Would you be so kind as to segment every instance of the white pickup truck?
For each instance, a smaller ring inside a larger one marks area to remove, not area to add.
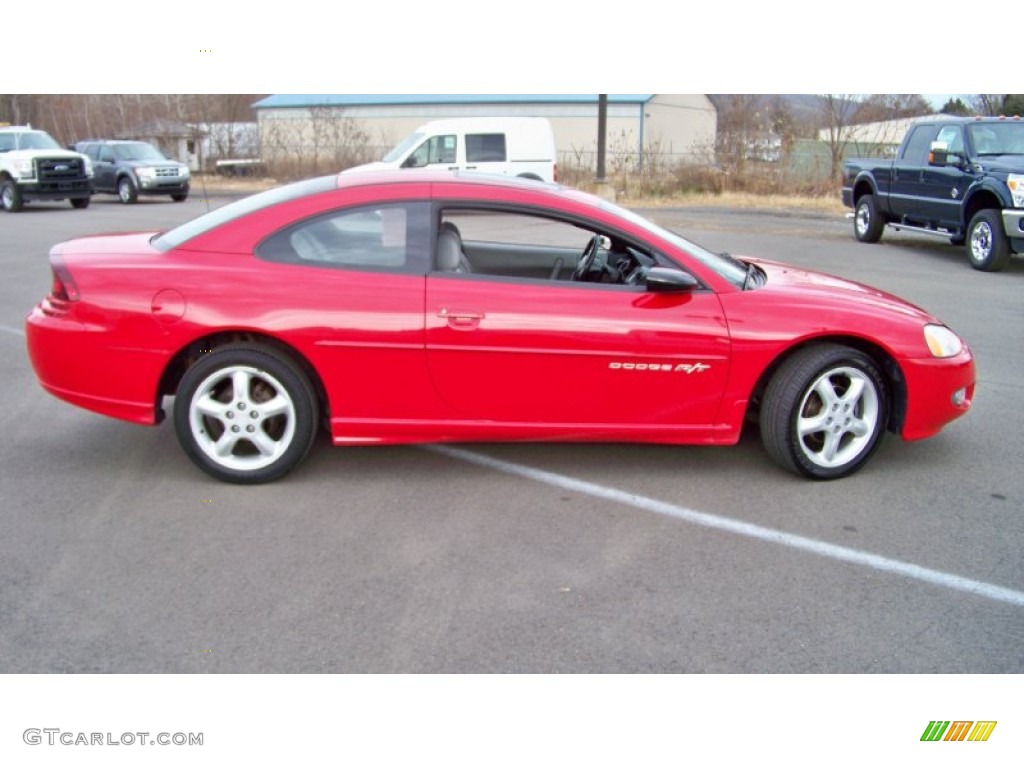
[[[83,154],[62,148],[48,133],[26,126],[0,126],[0,203],[5,211],[14,212],[21,210],[25,202],[36,200],[69,200],[73,208],[82,209],[88,207],[92,192],[93,172],[90,161]]]

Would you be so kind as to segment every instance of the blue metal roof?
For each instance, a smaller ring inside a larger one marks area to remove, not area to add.
[[[598,94],[312,94],[273,94],[253,104],[254,109],[271,108],[300,108],[316,106],[350,106],[488,104],[569,104],[596,103]],[[627,104],[643,104],[653,98],[653,94],[609,94],[608,103]]]

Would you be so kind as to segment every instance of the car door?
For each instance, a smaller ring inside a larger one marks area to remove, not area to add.
[[[928,221],[949,227],[959,226],[963,194],[972,179],[963,169],[965,153],[962,125],[947,125],[940,128],[935,141],[946,145],[949,160],[941,165],[928,164],[924,169],[922,211]]]
[[[107,145],[99,145],[96,150],[94,169],[94,188],[99,191],[114,191],[116,187],[116,168],[113,148]]]
[[[443,134],[429,136],[407,156],[401,166],[403,170],[435,172],[439,170],[457,170],[461,167],[458,155],[458,138],[456,134]]]
[[[509,169],[506,134],[502,132],[466,133],[464,137],[465,147],[465,162],[464,166],[466,170],[502,175],[508,175]]]
[[[890,206],[892,211],[899,216],[904,216],[914,221],[919,221],[924,217],[926,192],[924,177],[930,145],[938,130],[936,125],[920,125],[911,129],[901,155],[892,163],[892,180],[890,190]]]
[[[467,218],[479,233],[463,235],[470,269],[435,269],[427,278],[425,317],[427,360],[434,385],[457,419],[518,424],[528,431],[553,426],[582,435],[631,427],[654,429],[704,429],[714,420],[729,367],[729,337],[721,304],[714,293],[700,288],[677,293],[650,293],[639,287],[568,280],[572,270],[551,270],[562,279],[508,277],[492,264],[484,274],[472,262],[476,236],[494,253],[496,240],[519,237],[539,217],[515,217],[488,211]],[[537,262],[548,251],[555,262],[566,252],[565,244],[505,242],[509,266],[518,255]],[[589,237],[573,226],[568,226],[581,249]]]

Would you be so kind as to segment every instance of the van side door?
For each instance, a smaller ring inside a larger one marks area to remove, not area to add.
[[[505,175],[510,175],[510,165],[508,161],[507,138],[506,134],[501,132],[491,132],[487,133],[465,133],[465,169],[469,171]]]

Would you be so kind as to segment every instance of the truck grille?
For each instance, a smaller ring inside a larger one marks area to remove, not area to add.
[[[85,177],[83,162],[80,158],[66,158],[55,159],[37,158],[36,162],[37,166],[37,177],[40,182],[56,182],[77,180]]]

